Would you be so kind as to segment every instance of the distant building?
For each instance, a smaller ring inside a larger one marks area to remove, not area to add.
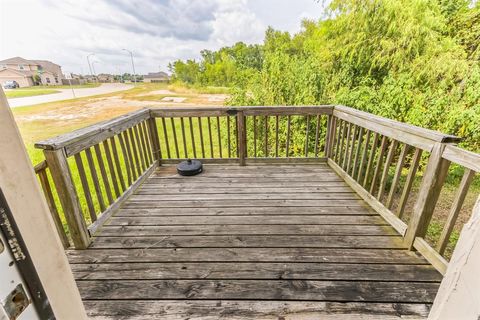
[[[143,76],[144,82],[153,83],[168,82],[170,78],[168,74],[164,72],[159,72],[155,73],[150,73],[147,75]]]
[[[22,87],[26,87],[36,85],[61,85],[64,77],[60,66],[52,62],[44,60],[29,60],[19,57],[12,58],[0,61],[0,83],[2,84],[7,81],[16,81]]]
[[[98,74],[97,78],[100,83],[113,83],[114,81],[114,76],[110,74]]]

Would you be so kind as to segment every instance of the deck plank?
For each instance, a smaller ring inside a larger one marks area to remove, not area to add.
[[[432,302],[438,289],[438,284],[427,282],[395,282],[341,281],[293,280],[206,280],[202,279],[188,280],[140,280],[119,280],[101,281],[87,280],[77,281],[82,298],[87,300],[104,299],[118,300],[139,299],[147,297],[151,299],[190,299],[194,300],[213,299],[233,300],[246,298],[260,300],[332,301],[359,302],[367,301],[374,302],[427,303]]]
[[[112,226],[108,225],[103,227],[97,237],[114,237],[116,236],[133,237],[165,236],[176,235],[256,235],[353,235],[399,235],[392,227],[385,225],[190,225],[168,226]]]
[[[153,300],[86,300],[85,303],[90,319],[99,320],[122,320],[169,319],[173,320],[194,319],[212,320],[217,319],[250,319],[277,320],[281,319],[290,320],[294,319],[309,320],[335,320],[339,319],[346,320],[360,319],[377,320],[386,320],[399,319],[401,315],[414,318],[421,317],[427,317],[430,309],[430,305],[417,303],[412,304],[400,303],[327,302],[297,301],[270,301],[266,303],[262,301],[252,301],[192,300]]]
[[[77,280],[106,280],[110,279],[125,280],[150,280],[199,279],[243,279],[247,280],[260,279],[266,280],[289,279],[320,280],[347,280],[380,281],[391,281],[406,282],[410,281],[437,282],[441,280],[441,275],[431,265],[365,264],[313,263],[254,263],[199,262],[195,263],[141,263],[95,264],[72,264],[72,270]]]
[[[419,254],[405,249],[401,236],[325,164],[311,165],[259,165],[242,167],[223,165],[207,165],[203,174],[193,177],[179,177],[174,166],[162,167],[156,170],[96,234],[88,250],[67,250],[67,255],[91,319],[222,319],[397,319],[404,316],[427,317],[442,276]]]

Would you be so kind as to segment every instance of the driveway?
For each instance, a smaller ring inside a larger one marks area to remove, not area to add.
[[[133,88],[133,85],[130,85],[118,83],[109,83],[107,84],[103,84],[98,87],[93,88],[89,88],[73,89],[74,93],[71,89],[56,89],[53,87],[51,88],[60,91],[59,93],[44,95],[34,96],[30,97],[12,98],[8,99],[9,104],[11,108],[26,106],[44,103],[71,99],[92,96],[110,93],[127,90]]]

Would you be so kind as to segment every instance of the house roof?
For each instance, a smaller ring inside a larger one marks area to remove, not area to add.
[[[36,65],[37,63],[33,62],[35,61],[25,59],[20,57],[14,57],[12,58],[11,58],[3,60],[0,61],[0,64],[21,64],[32,65]]]
[[[28,60],[21,57],[14,57],[12,58],[11,58],[0,61],[0,64],[16,64],[33,65],[37,65],[41,66],[43,70],[47,71],[53,74],[56,74],[59,67],[61,67],[61,66],[50,61],[44,60]]]
[[[155,73],[148,73],[148,75],[145,75],[144,78],[164,78],[168,79],[169,77],[169,75],[167,73],[163,72],[157,72]]]

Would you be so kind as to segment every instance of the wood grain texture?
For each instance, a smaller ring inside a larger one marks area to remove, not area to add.
[[[306,306],[312,303],[343,303],[332,308],[323,305],[317,312],[331,314],[342,310],[351,314],[374,313],[386,320],[391,312],[384,304],[403,306],[395,315],[427,315],[442,276],[418,253],[407,250],[402,237],[379,214],[374,211],[327,165],[322,163],[314,165],[258,165],[246,166],[206,165],[203,175],[187,178],[178,177],[174,167],[162,166],[147,180],[97,232],[89,249],[66,251],[82,296],[93,318],[148,319],[150,309],[140,302],[148,299],[152,305],[168,300],[173,308],[180,299],[185,304],[221,300],[229,303],[240,299],[258,309],[257,302],[284,304],[284,309],[272,308],[268,313],[285,312],[289,304],[301,303]],[[88,303],[93,302],[103,303],[116,300],[133,301],[132,312],[126,315],[121,311]],[[232,319],[245,319],[245,307],[232,304]],[[191,317],[201,317],[201,310],[193,310]],[[250,313],[262,317],[262,311],[250,309]]]
[[[266,301],[222,300],[122,300],[86,300],[84,302],[90,319],[97,320],[124,320],[167,319],[171,320],[190,319],[219,319],[226,318],[234,320],[247,319],[277,320],[281,319],[324,320],[351,320],[355,319],[384,320],[401,319],[405,317],[416,318],[427,318],[430,308],[430,304],[412,303],[414,304],[398,303],[331,302],[307,301]]]

